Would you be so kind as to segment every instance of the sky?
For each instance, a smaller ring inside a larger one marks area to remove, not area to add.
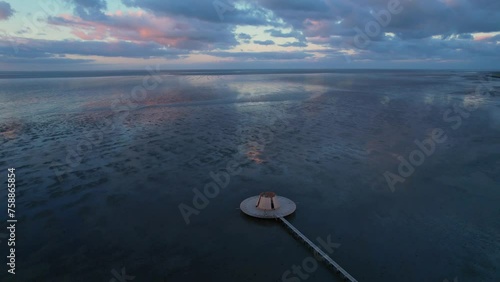
[[[409,69],[473,69],[498,70],[500,63],[500,1],[494,0],[230,0],[0,0],[0,71],[67,70],[102,70],[143,69],[148,66],[158,66],[162,69],[247,69],[267,68],[278,69],[343,69],[350,68]]]

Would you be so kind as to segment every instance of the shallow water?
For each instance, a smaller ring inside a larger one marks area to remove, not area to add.
[[[111,281],[122,268],[137,281],[282,281],[283,273],[312,255],[276,222],[254,220],[242,215],[238,208],[241,200],[270,189],[297,202],[297,210],[289,221],[311,239],[329,237],[340,245],[330,256],[359,281],[453,281],[500,281],[500,208],[500,81],[483,80],[483,73],[404,71],[358,71],[318,73],[253,73],[234,75],[217,72],[212,75],[166,74],[149,78],[145,75],[0,79],[0,163],[2,179],[6,179],[6,168],[15,166],[17,183],[17,263],[15,279],[2,270],[0,281]],[[414,142],[430,138],[434,128],[441,128],[447,136],[411,175],[391,189],[383,175],[387,171],[398,173],[399,156],[406,158],[419,147]],[[194,188],[200,191],[214,180],[211,175],[225,176],[228,164],[240,172],[229,177],[227,185],[186,222],[178,208],[181,203],[193,207]],[[308,281],[341,281],[336,275],[321,265],[307,277]],[[472,105],[477,109],[443,117],[447,111]],[[142,85],[146,77],[151,89],[131,94],[134,87]],[[5,240],[0,250],[7,255]]]

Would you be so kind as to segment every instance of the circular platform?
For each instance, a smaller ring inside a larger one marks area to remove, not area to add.
[[[276,196],[276,197],[280,204],[279,208],[271,210],[265,210],[257,208],[256,206],[260,196],[259,195],[248,198],[241,202],[240,207],[241,211],[250,216],[260,218],[265,218],[263,219],[269,218],[284,217],[289,215],[293,213],[296,209],[296,204],[291,200],[287,198],[280,196]]]

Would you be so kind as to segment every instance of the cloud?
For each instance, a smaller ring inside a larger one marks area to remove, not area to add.
[[[259,5],[271,11],[274,17],[283,21],[285,26],[291,26],[296,29],[300,30],[304,21],[308,19],[314,19],[318,20],[327,19],[331,19],[335,14],[327,2],[333,2],[335,1],[317,0],[255,0]]]
[[[120,0],[129,8],[124,11],[110,11],[106,0],[63,0],[71,4],[72,14],[49,15],[48,22],[52,27],[69,32],[80,40],[64,40],[56,41],[15,38],[20,51],[13,55],[12,46],[6,47],[7,38],[0,38],[0,60],[30,58],[51,60],[66,59],[65,55],[143,58],[181,58],[193,53],[231,59],[226,61],[247,63],[266,60],[285,62],[290,59],[295,63],[301,60],[306,64],[313,62],[329,62],[340,59],[348,50],[353,61],[376,62],[389,65],[398,60],[403,61],[420,60],[424,62],[461,61],[482,61],[498,62],[499,42],[500,20],[500,0],[399,0],[401,13],[387,13],[389,0],[219,0],[215,1],[183,0]],[[228,50],[248,50],[243,45],[251,43],[268,46],[274,52],[229,52]],[[8,3],[0,0],[0,21],[10,18],[14,12]],[[252,40],[262,29],[270,38],[266,40]],[[284,47],[308,48],[300,52],[280,52]],[[355,43],[361,35],[369,39],[365,47]],[[250,30],[258,26],[254,35],[239,32],[241,30]],[[279,45],[274,42],[282,42],[283,37],[290,41]],[[18,36],[29,36],[29,34],[10,32]]]
[[[285,47],[305,47],[309,46],[304,42],[300,42],[301,41],[297,42],[289,42],[282,44],[278,45],[280,46]]]
[[[416,1],[400,0],[399,7],[402,11],[396,14],[388,14],[389,20],[381,26],[384,32],[392,32],[404,39],[423,38],[444,34],[454,34],[498,31],[500,24],[500,2],[493,0],[449,0],[445,1],[427,0]],[[289,1],[260,0],[259,2],[272,9],[276,16],[292,27],[297,31],[302,31],[307,37],[355,36],[355,27],[364,30],[369,22],[374,21],[384,22],[384,18],[387,18],[388,0],[361,0],[357,1],[345,0],[295,0],[289,7],[285,4]],[[306,8],[308,2],[310,7]]]
[[[500,44],[496,44],[495,40],[484,42],[461,38],[460,36],[453,36],[452,38],[446,39],[437,38],[415,39],[408,39],[394,38],[371,42],[368,48],[364,49],[357,49],[353,47],[356,52],[348,56],[351,61],[361,61],[384,62],[389,65],[391,62],[409,60],[417,61],[438,62],[444,61],[471,62],[477,60],[488,60],[492,63],[496,61],[498,63],[498,55],[500,52]],[[344,56],[339,49],[333,49],[319,50],[315,51],[323,53],[328,57],[337,57]],[[341,38],[330,44],[339,45]]]
[[[252,38],[249,34],[241,33],[239,34],[238,34],[237,38],[241,40],[241,42],[245,44],[249,44],[251,42],[251,38]]]
[[[83,19],[90,20],[106,19],[106,16],[104,12],[107,8],[107,4],[105,0],[65,0],[74,5],[74,13]]]
[[[248,25],[277,25],[269,11],[251,1],[243,1],[244,5],[234,5],[233,1],[218,0],[214,1],[186,0],[181,1],[169,0],[121,0],[124,4],[130,7],[141,8],[157,15],[173,17],[181,17],[200,20],[200,21],[216,23],[227,25],[229,24]]]
[[[299,32],[294,30],[293,30],[289,32],[283,32],[282,30],[274,29],[268,29],[264,31],[270,34],[270,35],[274,37],[291,38],[299,38],[304,36]]]
[[[141,42],[154,42],[166,46],[180,49],[195,50],[229,49],[238,44],[234,36],[233,31],[231,26],[203,22],[197,19],[178,18],[174,18],[166,16],[160,17],[153,14],[137,11],[139,12],[119,13],[108,15],[103,19],[90,21],[77,17],[64,16],[50,18],[49,23],[56,26],[63,26],[71,28],[71,32],[82,40],[113,40]]]
[[[234,2],[223,2],[231,5],[232,9],[224,12],[224,21],[219,18],[212,2],[191,0],[181,1],[146,0],[142,1],[124,0],[127,5],[148,10],[152,13],[169,17],[184,17],[216,25],[224,24],[231,30],[237,25],[268,25],[273,27],[264,31],[271,36],[277,38],[294,38],[298,41],[280,44],[281,47],[307,47],[307,41],[335,50],[342,46],[354,48],[353,41],[360,31],[366,33],[367,24],[381,22],[379,32],[369,38],[371,43],[381,41],[386,48],[401,48],[401,41],[422,40],[423,45],[427,39],[436,36],[448,37],[453,36],[471,40],[471,33],[498,31],[500,24],[500,2],[493,0],[450,0],[444,1],[427,0],[417,1],[399,0],[401,13],[387,14],[389,0],[270,0],[240,1],[233,5]],[[366,56],[373,52],[374,56],[378,52],[376,44],[371,44],[361,52]],[[242,43],[248,43],[251,37],[237,35]],[[255,44],[272,45],[271,41],[254,40]],[[393,34],[398,40],[390,42],[387,33]],[[422,55],[430,53],[422,49]],[[233,47],[235,43],[225,45]],[[202,4],[193,5],[195,1]]]
[[[57,65],[78,65],[95,62],[95,60],[87,59],[74,59],[61,57],[47,58],[39,58],[35,60],[28,58],[5,58],[0,55],[0,61],[5,64],[20,65],[18,64],[27,65],[52,65],[50,66]]]
[[[241,33],[239,34],[238,35],[238,39],[248,40],[252,38],[249,34]]]
[[[107,4],[106,0],[63,0],[65,1],[73,6],[73,10],[74,14],[85,20],[101,20],[106,18],[105,12],[107,9]]]
[[[253,43],[255,44],[267,46],[270,45],[274,45],[275,43],[274,41],[270,40],[261,41],[259,40],[254,40]]]
[[[12,58],[50,58],[63,57],[67,55],[95,56],[110,57],[145,58],[145,59],[158,57],[167,58],[178,58],[188,53],[177,49],[170,49],[154,42],[144,43],[119,42],[85,41],[65,40],[61,41],[36,39],[10,38],[15,41],[16,53],[13,47],[13,42],[5,39],[0,39],[0,53],[3,54],[3,59]]]
[[[0,1],[0,21],[3,20],[8,20],[14,13],[15,12],[11,7],[9,3],[2,1]]]
[[[214,56],[226,58],[234,58],[246,60],[295,60],[309,58],[315,56],[309,53],[303,52],[211,52],[207,54]]]

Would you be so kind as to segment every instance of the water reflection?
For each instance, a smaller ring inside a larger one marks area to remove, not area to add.
[[[98,281],[120,262],[141,281],[197,281],[205,279],[223,281],[264,281],[280,279],[281,269],[310,254],[300,248],[289,248],[296,243],[274,222],[260,223],[241,215],[237,208],[242,199],[268,188],[300,200],[300,208],[295,219],[301,228],[317,234],[330,234],[340,237],[347,252],[337,254],[363,280],[384,276],[385,281],[396,281],[405,274],[397,270],[388,272],[379,267],[360,264],[357,258],[368,255],[365,246],[375,240],[374,254],[387,253],[372,259],[385,266],[411,250],[387,249],[383,243],[390,236],[396,246],[418,246],[423,252],[422,259],[413,259],[428,267],[426,259],[435,255],[435,248],[428,248],[429,242],[443,242],[442,237],[454,247],[470,241],[468,236],[487,235],[484,241],[473,243],[489,245],[497,232],[471,228],[465,236],[453,227],[456,220],[468,213],[459,214],[442,204],[452,198],[458,208],[470,206],[468,195],[456,190],[454,182],[440,180],[437,173],[454,180],[470,167],[494,180],[498,161],[491,153],[498,144],[498,104],[494,98],[453,95],[447,93],[463,91],[460,78],[449,82],[444,75],[409,80],[407,74],[356,73],[276,75],[245,75],[216,77],[162,76],[163,83],[148,91],[145,99],[135,101],[127,98],[134,86],[142,84],[142,77],[63,79],[48,79],[36,82],[0,82],[0,132],[3,139],[17,138],[27,131],[26,143],[2,142],[1,160],[22,168],[22,189],[27,192],[17,199],[25,217],[19,231],[19,253],[24,263],[21,281],[62,281],[67,278],[80,277],[82,281]],[[397,169],[397,157],[415,149],[414,140],[428,137],[429,130],[442,125],[442,113],[455,103],[469,105],[477,102],[482,106],[449,144],[458,147],[441,146],[418,173],[405,183],[418,183],[418,189],[402,189],[400,193],[377,198],[371,192],[369,175],[381,176],[387,169]],[[60,184],[49,167],[52,161],[66,159],[66,148],[77,150],[76,144],[96,128],[95,123],[113,114],[111,103],[117,99],[133,104],[123,128],[108,131],[100,143],[96,143]],[[186,226],[178,208],[180,202],[192,205],[193,189],[201,190],[214,179],[209,173],[224,170],[230,160],[238,160],[242,169],[241,174],[232,176],[226,188]],[[488,189],[495,181],[489,181],[474,190],[480,198],[498,199],[497,189]],[[264,248],[277,255],[285,249],[289,255],[282,260],[258,254]],[[441,250],[446,257],[459,257],[467,252],[447,247]],[[370,214],[382,214],[391,219],[382,225],[370,220]],[[471,209],[486,207],[484,214],[496,208],[495,203],[486,201]],[[452,238],[440,233],[444,222],[451,230]],[[318,281],[331,280],[331,274],[316,273]],[[494,227],[494,218],[484,217],[481,222]],[[37,117],[27,122],[23,117],[33,112]],[[326,222],[316,214],[323,214],[335,218]],[[406,269],[414,267],[414,260],[403,263]],[[428,237],[436,240],[418,242],[413,239]],[[485,139],[485,124],[493,126]],[[453,217],[439,216],[446,208]],[[435,226],[420,218],[433,218]],[[398,230],[400,236],[391,236],[390,230]],[[13,101],[24,107],[9,108]],[[273,132],[273,138],[257,136]],[[456,261],[444,268],[456,269]],[[439,264],[431,273],[443,271]],[[468,155],[473,156],[473,161],[463,159]],[[254,271],[269,266],[269,271]],[[39,258],[47,258],[41,266]]]

